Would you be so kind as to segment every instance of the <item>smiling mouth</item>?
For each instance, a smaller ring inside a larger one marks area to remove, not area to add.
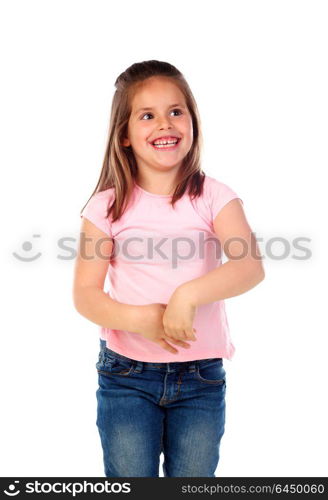
[[[176,149],[181,140],[181,138],[177,138],[176,142],[171,142],[171,141],[165,144],[158,144],[150,143],[154,149],[155,148],[157,150],[172,150]]]

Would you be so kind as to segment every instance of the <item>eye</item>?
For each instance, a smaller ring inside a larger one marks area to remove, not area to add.
[[[152,114],[150,113],[146,113],[146,114],[142,116],[142,120],[145,116],[148,116]]]
[[[180,115],[181,113],[182,115],[182,111],[179,109],[177,108],[171,111],[178,111]]]
[[[175,112],[178,111],[180,115],[181,113],[182,115],[182,111],[178,108],[173,109],[171,112]],[[145,116],[149,116],[149,115],[153,116],[152,113],[147,113],[143,115],[142,116],[141,118],[143,119]]]

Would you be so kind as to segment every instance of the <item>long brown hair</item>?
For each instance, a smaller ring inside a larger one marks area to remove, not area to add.
[[[115,200],[107,210],[107,218],[112,213],[111,218],[112,222],[120,218],[128,204],[134,187],[134,183],[137,177],[137,164],[131,146],[127,147],[122,146],[123,138],[127,136],[127,129],[131,111],[131,102],[140,84],[149,78],[158,76],[171,78],[184,95],[192,119],[193,133],[193,145],[184,159],[178,173],[178,181],[171,200],[172,207],[178,199],[182,197],[188,187],[189,196],[197,197],[202,194],[205,175],[201,168],[201,152],[203,141],[201,133],[200,118],[196,102],[187,82],[181,72],[174,66],[166,62],[151,60],[133,64],[117,77],[115,84],[116,90],[113,97],[111,109],[108,137],[102,168],[98,182],[88,201],[95,193],[114,187],[115,191]]]

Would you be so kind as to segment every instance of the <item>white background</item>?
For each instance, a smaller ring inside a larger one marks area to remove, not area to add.
[[[1,173],[2,276],[0,369],[2,406],[0,435],[2,476],[103,476],[102,451],[96,423],[97,360],[99,347],[98,326],[80,315],[73,307],[72,290],[75,250],[80,227],[80,211],[94,189],[101,169],[115,78],[131,64],[154,58],[172,63],[184,74],[195,96],[201,116],[205,144],[203,170],[228,185],[243,198],[245,214],[258,239],[266,272],[265,280],[249,292],[225,301],[232,339],[237,351],[232,361],[223,361],[227,373],[226,428],[221,444],[217,476],[327,476],[327,268],[327,210],[325,202],[327,183],[327,3],[322,1],[204,1],[180,0],[174,3],[146,1],[1,1],[0,23],[1,69]],[[69,238],[70,252],[58,249],[59,238]],[[309,249],[309,256],[295,246],[295,238],[308,238],[299,244]],[[32,262],[22,261],[41,252],[41,256]],[[33,248],[24,250],[23,242],[30,242]]]

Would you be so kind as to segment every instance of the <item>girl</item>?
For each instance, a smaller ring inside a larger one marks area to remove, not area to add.
[[[158,477],[160,453],[164,454],[163,472],[165,477],[214,477],[219,459],[219,445],[224,432],[226,379],[223,358],[231,359],[235,349],[231,341],[223,299],[243,293],[255,286],[265,277],[259,256],[252,255],[257,244],[243,211],[242,202],[230,187],[203,172],[200,164],[201,144],[200,118],[193,95],[183,75],[171,64],[152,60],[134,64],[117,77],[112,105],[108,141],[102,170],[96,188],[82,212],[81,236],[75,267],[73,294],[75,307],[79,313],[100,326],[100,349],[98,362],[97,423],[103,451],[104,469],[106,477]],[[221,244],[229,260],[221,266]],[[104,283],[108,272],[109,290],[104,291]]]

